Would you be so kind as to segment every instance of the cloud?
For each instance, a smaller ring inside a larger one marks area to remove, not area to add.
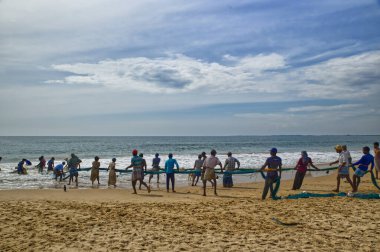
[[[361,104],[340,104],[342,105],[324,106],[312,106],[296,107],[292,107],[287,109],[286,111],[289,112],[313,112],[326,111],[343,110],[347,109],[358,108],[364,106]]]
[[[170,55],[164,58],[155,58],[151,59],[145,57],[127,58],[116,60],[107,60],[92,64],[82,64],[84,63],[71,64],[53,65],[52,69],[70,73],[75,75],[70,75],[62,80],[48,80],[47,83],[62,82],[69,84],[88,84],[101,85],[112,89],[129,90],[135,90],[143,92],[156,93],[184,93],[199,89],[204,88],[221,92],[231,88],[234,92],[248,92],[254,89],[260,92],[275,92],[257,80],[265,75],[265,71],[274,71],[285,67],[285,61],[283,57],[274,53],[267,55],[248,56],[234,60],[229,60],[229,65],[225,65],[215,62],[208,62],[193,58],[180,54]]]
[[[48,80],[47,83],[87,84],[100,85],[108,88],[122,90],[133,90],[151,93],[185,93],[200,90],[207,92],[232,93],[247,93],[254,92],[266,94],[280,93],[297,97],[312,98],[327,98],[336,97],[342,99],[354,97],[365,97],[375,93],[379,93],[380,67],[380,50],[342,58],[336,58],[309,66],[294,68],[288,65],[285,57],[275,53],[269,54],[249,55],[242,57],[227,55],[223,57],[223,64],[218,62],[209,62],[179,54],[168,55],[167,57],[155,58],[139,57],[114,60],[106,60],[91,64],[87,63],[52,65],[53,70],[66,72],[70,75],[60,80]]]

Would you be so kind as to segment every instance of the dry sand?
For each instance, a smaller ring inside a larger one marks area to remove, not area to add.
[[[149,194],[144,190],[133,196],[130,189],[69,189],[67,193],[60,189],[38,190],[22,190],[0,191],[0,251],[132,251],[137,250],[162,251],[296,251],[380,251],[380,216],[377,212],[380,208],[380,200],[364,200],[349,198],[316,198],[293,200],[260,200],[263,183],[251,183],[236,186],[232,189],[219,189],[219,197],[212,196],[212,189],[207,189],[210,196],[201,197],[201,187],[186,187],[178,188],[176,193],[166,193],[163,185]],[[318,193],[329,193],[335,184],[335,175],[315,178],[306,176],[302,190]],[[360,192],[376,192],[367,175],[360,188]],[[290,190],[292,181],[283,181],[279,195],[287,195],[294,192]],[[281,225],[272,220],[273,216],[286,223],[295,222],[299,225],[289,226]],[[347,183],[342,183],[342,192],[351,190]]]

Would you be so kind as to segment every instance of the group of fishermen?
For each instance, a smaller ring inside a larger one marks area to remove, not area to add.
[[[339,154],[339,158],[329,165],[338,164],[337,182],[337,186],[334,191],[339,192],[341,178],[346,180],[352,186],[353,192],[357,191],[362,177],[369,171],[372,171],[375,166],[377,180],[380,169],[380,157],[379,142],[374,142],[374,157],[370,153],[370,148],[366,146],[363,149],[363,155],[361,159],[353,163],[351,156],[345,145],[339,145],[335,146],[335,151]],[[205,152],[199,155],[193,166],[194,171],[190,173],[192,181],[192,186],[196,186],[200,178],[203,183],[203,195],[206,196],[206,183],[210,182],[214,190],[214,194],[217,195],[217,176],[214,169],[219,166],[223,175],[223,187],[229,188],[233,187],[233,181],[232,177],[233,171],[240,170],[240,164],[239,160],[232,156],[231,152],[226,153],[228,157],[225,161],[223,166],[219,159],[215,150],[211,150],[209,157]],[[281,178],[282,172],[282,160],[277,154],[277,149],[273,147],[270,151],[270,155],[260,169],[259,172],[266,172],[264,190],[263,188],[262,199],[265,199],[270,189],[272,197],[274,192],[274,184]],[[56,181],[59,177],[61,182],[64,174],[64,167],[67,167],[69,174],[69,185],[75,180],[76,186],[78,186],[78,170],[82,161],[75,154],[71,154],[71,157],[58,165],[54,166],[54,156],[47,162],[48,166],[46,171],[54,171]],[[135,149],[132,152],[131,164],[125,170],[132,168],[132,174],[131,178],[134,195],[137,193],[136,188],[137,182],[139,182],[139,189],[143,184],[150,193],[151,187],[143,181],[147,170],[147,163],[142,154]],[[313,163],[306,151],[302,151],[301,156],[294,168],[296,171],[292,189],[297,190],[301,188],[304,178],[309,167],[319,170]],[[179,172],[179,166],[177,160],[173,158],[173,154],[169,153],[168,158],[165,163],[164,172],[166,175],[166,188],[168,193],[171,185],[172,192],[175,192],[175,169]],[[157,152],[152,162],[152,168],[149,177],[149,184],[156,173],[157,175],[157,183],[159,182],[161,169],[160,164],[161,160]],[[108,187],[112,185],[116,188],[116,158],[113,158],[107,169],[109,172]],[[96,179],[99,185],[99,172],[100,166],[99,157],[96,156],[92,162],[91,173],[91,177],[92,185]],[[31,165],[30,161],[23,159],[18,165],[17,170],[22,175],[25,171],[24,164]],[[42,155],[39,159],[38,170],[42,173],[46,165],[46,161]],[[353,167],[355,170],[352,181],[349,175],[349,167]]]

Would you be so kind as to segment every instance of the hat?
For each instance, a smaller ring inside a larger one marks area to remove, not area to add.
[[[273,148],[269,151],[272,153],[277,153],[278,152],[277,148]]]
[[[340,145],[336,145],[335,148],[335,150],[340,151],[338,150],[342,151],[342,146]]]
[[[132,152],[132,156],[133,154],[134,156],[138,154],[138,152],[135,148]]]

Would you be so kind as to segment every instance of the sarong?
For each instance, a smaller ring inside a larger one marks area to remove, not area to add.
[[[300,189],[302,185],[304,177],[305,177],[306,172],[303,172],[297,171],[294,179],[293,188],[291,189],[295,190]]]
[[[97,179],[99,178],[99,169],[91,169],[91,181],[93,182]]]
[[[226,173],[224,173],[223,178],[223,187],[228,187],[226,188],[233,187],[233,183],[232,174]]]
[[[205,181],[209,180],[216,179],[215,172],[214,168],[207,167],[204,173],[203,180],[207,180]]]
[[[380,172],[380,160],[379,160],[375,158],[374,160],[375,166],[376,171]]]
[[[141,180],[142,178],[142,170],[144,169],[140,168],[133,168],[132,175],[132,181],[134,181]]]
[[[108,185],[111,186],[109,185],[114,185],[115,187],[116,183],[116,174],[115,169],[110,169],[109,174]]]

